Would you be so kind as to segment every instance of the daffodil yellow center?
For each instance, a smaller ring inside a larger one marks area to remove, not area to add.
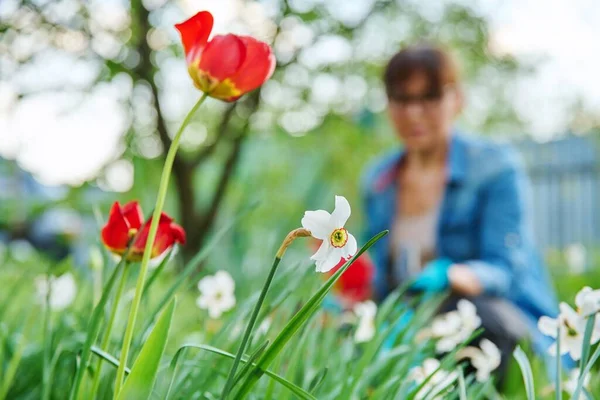
[[[333,231],[330,236],[330,242],[333,247],[340,248],[344,246],[347,243],[348,239],[348,233],[346,229],[344,228],[340,228]]]

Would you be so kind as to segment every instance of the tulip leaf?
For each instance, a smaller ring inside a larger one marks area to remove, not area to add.
[[[174,298],[160,316],[155,326],[140,352],[122,389],[118,394],[118,400],[145,399],[149,398],[153,389],[161,360],[166,346],[176,302]]]

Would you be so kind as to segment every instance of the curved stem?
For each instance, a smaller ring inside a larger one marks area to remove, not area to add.
[[[168,151],[162,173],[155,207],[141,264],[134,297],[130,311],[120,357],[120,361],[115,384],[114,399],[117,398],[122,386],[130,347],[133,336],[137,315],[141,300],[145,280],[152,249],[156,236],[158,225],[163,208],[167,192],[170,175],[182,134],[194,114],[207,97],[205,93],[198,101],[186,116],[175,136]]]
[[[126,263],[123,270],[117,291],[114,298],[109,319],[107,324],[101,344],[101,350],[107,351],[111,335],[113,325],[116,318],[119,303],[125,287],[127,280],[129,270],[128,263]],[[96,398],[96,394],[99,386],[102,366],[102,358],[99,358],[96,364],[94,380],[92,386],[91,399]]]

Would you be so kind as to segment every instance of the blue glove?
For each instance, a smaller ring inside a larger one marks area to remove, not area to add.
[[[451,260],[447,259],[437,259],[428,263],[412,284],[409,289],[413,291],[433,292],[435,293],[443,291],[449,287],[448,269],[453,264]]]

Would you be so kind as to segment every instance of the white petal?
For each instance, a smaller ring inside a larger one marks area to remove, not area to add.
[[[328,256],[330,252],[333,248],[330,246],[328,241],[327,240],[323,240],[323,241],[317,252],[313,254],[310,258],[313,260],[325,260]]]
[[[209,307],[208,311],[211,318],[215,319],[220,317],[222,313],[222,310],[216,305],[212,305],[214,306]]]
[[[471,302],[465,299],[462,299],[457,302],[457,309],[459,313],[463,319],[470,320],[474,319],[477,315],[476,310],[476,306]]]
[[[556,338],[557,334],[558,327],[558,323],[557,319],[554,319],[547,316],[542,316],[538,321],[538,328],[544,335]]]
[[[588,294],[592,292],[592,288],[588,286],[585,286],[578,292],[575,298],[575,303],[578,308],[582,308],[585,299],[588,295]]]
[[[306,211],[301,221],[303,228],[304,228],[311,232],[312,236],[318,239],[325,240],[329,240],[329,237],[335,228],[331,223],[331,215],[327,211],[321,210],[314,211]]]
[[[359,343],[366,342],[372,339],[375,335],[375,328],[373,322],[366,321],[359,324],[355,333],[355,341]]]
[[[375,316],[377,311],[377,305],[372,300],[369,300],[359,303],[354,306],[354,311],[359,317],[363,318],[367,318],[372,320]]]
[[[212,292],[216,286],[214,276],[210,275],[201,279],[198,283],[198,289],[203,293],[205,293]]]
[[[574,338],[566,338],[564,342],[564,346],[568,351],[573,359],[573,360],[577,361],[581,358],[582,348],[582,340],[578,340]],[[565,352],[567,351],[563,352],[561,349],[561,354],[567,353]],[[561,346],[562,348],[562,344],[561,342]]]
[[[340,261],[341,258],[338,249],[333,248],[327,255],[326,259],[320,259],[316,261],[316,272],[327,272],[334,268]]]
[[[348,239],[346,244],[342,249],[344,253],[344,258],[349,258],[355,255],[357,251],[357,242],[355,238],[352,234],[348,233]]]
[[[232,295],[224,295],[220,300],[220,308],[224,311],[228,311],[232,309],[235,305],[236,304],[236,300],[234,296]]]
[[[215,282],[218,287],[220,291],[227,293],[232,293],[235,289],[235,282],[229,273],[225,271],[221,270],[215,274]]]
[[[495,368],[500,364],[501,354],[499,349],[494,343],[487,339],[481,339],[480,346],[488,361],[490,365],[494,365],[494,369]],[[495,365],[497,363],[498,365]]]
[[[339,228],[344,227],[351,214],[351,209],[349,204],[346,198],[342,196],[335,196],[335,208],[331,216],[331,221],[335,228]]]

